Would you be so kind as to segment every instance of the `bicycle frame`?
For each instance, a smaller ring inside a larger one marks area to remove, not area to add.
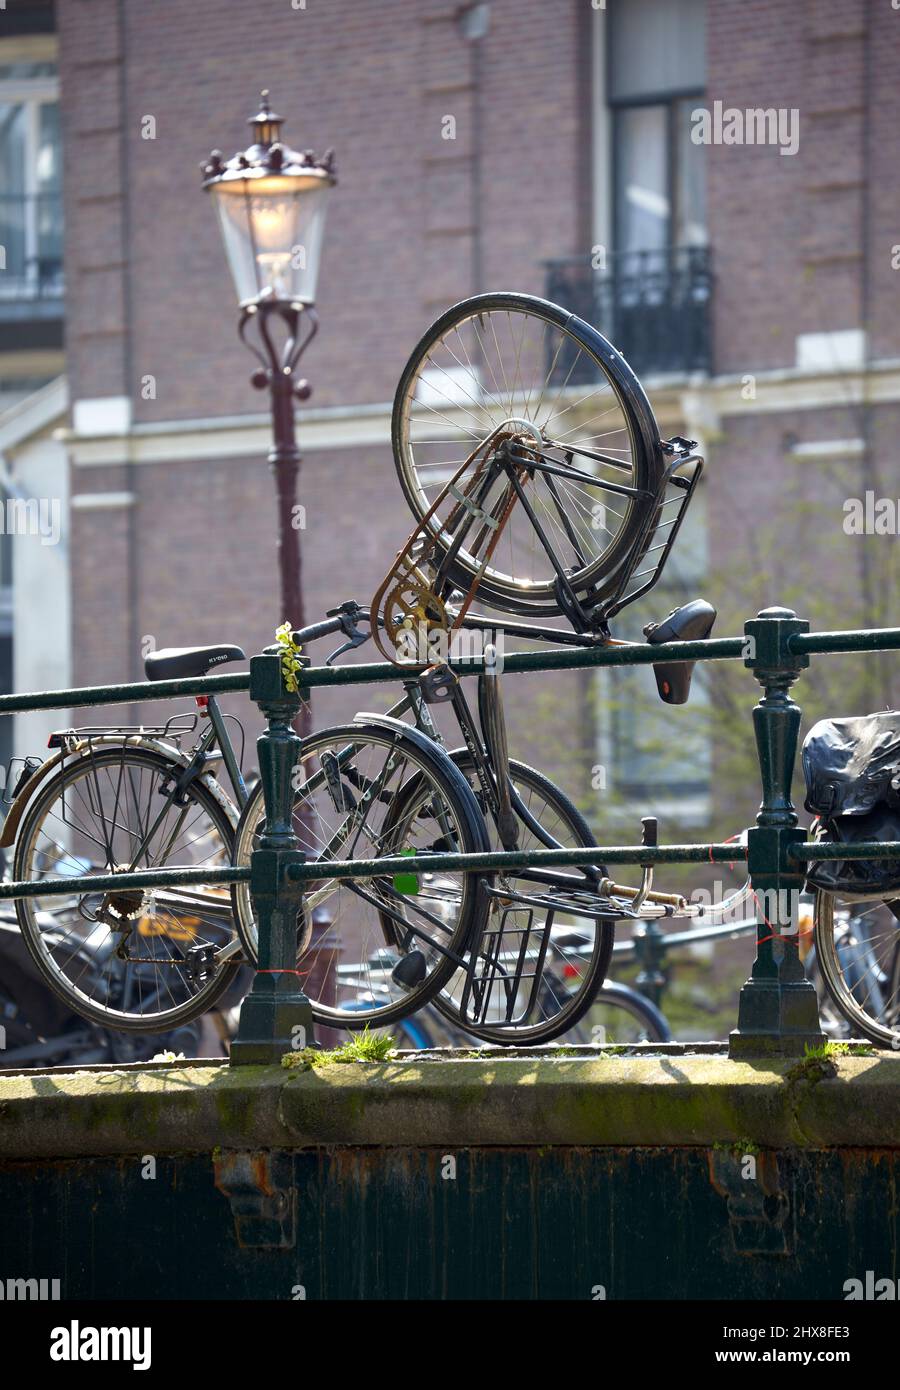
[[[209,751],[217,741],[226,768],[237,805],[242,811],[248,799],[248,793],[220,707],[215,696],[208,696],[205,708],[211,725],[191,754],[201,756],[203,763],[213,760],[216,755],[210,755]]]
[[[513,425],[529,425],[511,420],[483,440],[449,482],[406,541],[372,600],[370,619],[375,643],[388,661],[397,659],[378,636],[379,625],[395,637],[399,612],[408,617],[425,614],[427,623],[452,632],[462,626],[498,541],[515,505],[522,506],[556,577],[555,588],[557,605],[576,631],[608,634],[608,619],[657,584],[703,470],[703,457],[691,452],[694,442],[676,437],[659,445],[670,457],[656,494],[599,479],[570,465],[575,452],[621,468],[622,462],[574,445],[566,448],[567,468],[543,456],[541,449],[510,436]],[[642,526],[628,555],[619,565],[615,585],[603,599],[590,592],[580,599],[570,579],[570,574],[523,488],[522,479],[537,472],[543,475],[564,533],[581,563],[586,562],[578,538],[560,502],[554,477],[582,480],[603,491],[646,503]],[[449,573],[474,526],[478,526],[471,553],[480,555],[479,569],[452,615],[446,605],[454,590]],[[458,485],[475,459],[496,439],[500,440],[495,452],[477,463],[474,476],[463,489]],[[503,475],[507,481],[489,515],[485,509],[490,488]],[[445,526],[434,520],[438,509],[449,496],[456,501]],[[423,565],[433,568],[432,580],[426,581]],[[418,599],[415,611],[406,595],[414,593]],[[671,517],[664,512],[674,501],[677,510]],[[682,496],[666,498],[670,487]],[[645,570],[637,567],[655,555]],[[665,538],[651,545],[657,535],[666,532]],[[450,539],[440,539],[445,530]]]
[[[454,688],[451,704],[466,746],[478,772],[479,782],[491,815],[497,824],[500,813],[499,785],[501,777],[506,780],[513,809],[535,836],[548,848],[557,848],[561,845],[535,819],[517,792],[510,778],[508,761],[500,760],[488,740],[479,736],[477,725],[459,682]],[[445,744],[432,718],[417,676],[404,683],[405,696],[387,711],[388,717],[398,717],[412,711],[416,727],[441,746]],[[574,887],[596,882],[597,873],[588,866],[582,872],[582,877],[538,869],[517,870],[516,876],[555,886]],[[479,677],[479,688],[485,680],[499,680],[498,676],[483,675]]]

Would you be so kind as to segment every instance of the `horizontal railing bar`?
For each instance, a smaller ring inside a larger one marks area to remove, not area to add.
[[[873,629],[807,633],[794,633],[786,640],[790,651],[797,654],[832,653],[847,653],[899,649],[900,645],[900,628]]]
[[[378,859],[297,863],[287,868],[288,878],[299,881],[330,878],[366,878],[389,874],[420,872],[426,873],[454,869],[470,872],[530,867],[591,865],[597,863],[653,864],[666,863],[729,863],[746,858],[746,847],[729,844],[704,844],[700,845],[602,847],[594,846],[547,850],[462,853],[446,853],[386,856]]]
[[[802,861],[841,860],[894,859],[900,858],[900,841],[868,842],[859,842],[852,844],[843,844],[819,841],[793,844],[788,849],[789,857]]]
[[[547,865],[588,865],[595,862],[638,863],[732,862],[746,857],[745,846],[707,844],[679,846],[582,847],[571,849],[502,852],[421,854],[415,857],[415,868],[425,872],[454,868],[466,871]],[[197,884],[210,885],[249,881],[250,868],[234,866],[226,868],[199,867],[133,871],[125,873],[48,878],[38,883],[19,881],[0,883],[0,899],[23,897],[63,896],[67,894]],[[323,862],[316,860],[290,867],[288,876],[300,880],[330,878],[373,877],[386,874],[409,873],[413,867],[410,856],[385,856],[377,859]]]
[[[503,653],[502,668],[503,673],[533,672],[587,668],[598,666],[644,665],[663,661],[674,662],[733,659],[742,656],[746,648],[746,639],[741,637],[652,644],[642,643],[576,648],[554,648],[546,651]],[[459,675],[478,674],[486,664],[482,657],[453,659],[452,668]],[[396,678],[401,673],[389,665],[386,670]],[[302,676],[304,685],[315,667]],[[326,679],[314,683],[319,684],[335,683]],[[362,668],[344,668],[348,673]],[[492,661],[490,669],[498,669],[498,665]],[[484,630],[491,630],[488,622]]]
[[[249,687],[249,672],[153,682],[144,682],[17,695],[13,694],[0,696],[0,715],[37,710],[64,710],[81,706],[126,703],[187,696],[247,691]]]
[[[250,868],[233,866],[226,868],[181,868],[134,871],[130,873],[74,876],[62,878],[49,878],[40,882],[12,881],[0,883],[0,899],[58,896],[143,888],[150,888],[197,884],[210,885],[250,881]]]
[[[374,859],[327,862],[316,860],[290,866],[287,875],[297,881],[328,878],[364,878],[400,873],[458,870],[470,872],[536,867],[589,866],[598,862],[612,864],[733,863],[747,858],[747,846],[731,844],[693,844],[666,846],[585,846],[566,849],[448,853],[386,856]],[[49,878],[38,883],[19,881],[0,883],[0,900],[21,897],[63,896],[67,894],[197,884],[211,885],[250,881],[250,868],[234,866],[226,868],[184,868],[134,871],[127,873]],[[846,845],[821,842],[800,843],[789,847],[789,856],[795,860],[888,859],[900,858],[900,841],[894,842],[869,842]]]
[[[722,639],[667,643],[654,645],[648,643],[568,649],[554,648],[548,651],[505,653],[502,658],[502,672],[507,673],[536,672],[588,668],[602,666],[643,665],[663,661],[672,662],[731,659],[742,655],[745,648],[745,638]],[[413,664],[399,668],[389,663],[353,665],[339,668],[317,667],[306,668],[300,677],[301,685],[309,687],[354,684],[378,683],[388,680],[410,680],[425,668]],[[455,658],[450,665],[458,676],[476,675],[486,667],[482,656]],[[492,670],[500,669],[493,658],[488,664]],[[488,621],[484,631],[492,630]]]
[[[757,928],[759,924],[756,919],[742,919],[740,922],[706,927],[702,926],[678,932],[666,932],[659,939],[664,949],[700,944],[728,937],[746,934]],[[614,954],[636,954],[640,940],[633,938],[615,941],[613,949]],[[715,911],[717,905],[713,905],[709,911]],[[678,915],[677,909],[673,915],[676,919]]]
[[[746,654],[746,637],[737,637],[654,644],[642,643],[576,648],[556,648],[535,652],[515,652],[503,655],[503,670],[510,673],[533,672],[692,661],[736,659]],[[174,680],[88,687],[0,697],[0,715],[39,710],[65,709],[95,705],[140,702],[187,696],[248,691],[249,672]],[[791,635],[787,643],[794,654],[867,651],[900,649],[900,627],[842,632]],[[301,676],[305,688],[368,684],[410,679],[421,668],[412,665],[399,667],[387,662],[330,667],[308,667]],[[461,676],[480,673],[486,665],[483,655],[455,659],[452,669]],[[492,630],[488,620],[484,630]],[[490,668],[497,669],[493,657]]]
[[[503,656],[503,669],[510,672],[555,670],[612,665],[651,664],[655,661],[683,661],[705,659],[726,659],[743,655],[745,638],[733,638],[659,644],[643,644],[512,653]],[[0,696],[0,715],[39,709],[63,709],[107,703],[124,703],[192,695],[249,690],[249,673],[166,681],[145,682],[18,695]],[[386,662],[330,667],[307,667],[301,675],[304,687],[366,684],[409,679],[424,668],[413,665],[400,667]],[[478,674],[486,664],[482,655],[453,660],[453,669],[460,675]]]

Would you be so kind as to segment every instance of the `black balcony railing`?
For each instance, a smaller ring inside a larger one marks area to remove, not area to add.
[[[712,285],[711,252],[708,247],[688,247],[612,254],[597,268],[590,257],[569,257],[547,261],[547,297],[583,317],[613,342],[638,375],[656,372],[679,373],[711,371],[711,303]],[[553,374],[564,378],[568,364],[558,361]]]
[[[56,192],[36,195],[0,194],[0,318],[29,317],[37,314],[60,313],[63,294],[63,225],[61,196]]]

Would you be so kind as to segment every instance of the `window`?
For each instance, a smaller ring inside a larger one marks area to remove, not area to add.
[[[639,375],[664,374],[679,376],[713,371],[711,334],[712,254],[707,244],[705,182],[707,149],[692,141],[692,112],[704,101],[706,0],[609,0],[594,24],[594,116],[595,244],[591,257],[574,257],[548,262],[548,293],[598,325],[623,353]]]
[[[24,300],[29,316],[37,311],[34,302],[39,300],[58,314],[62,288],[61,143],[56,65],[48,61],[4,61],[4,46],[0,44],[0,246],[4,258],[0,270],[0,314],[9,317]]]
[[[705,0],[613,0],[609,7],[610,32],[608,49],[607,90],[612,116],[615,251],[619,253],[663,251],[667,247],[694,247],[706,245],[704,160],[705,148],[691,142],[691,113],[705,89]]]

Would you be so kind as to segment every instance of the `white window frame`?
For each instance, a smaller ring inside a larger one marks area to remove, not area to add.
[[[0,103],[26,107],[26,145],[24,190],[25,202],[24,237],[25,254],[24,281],[17,279],[6,285],[0,272],[0,298],[38,297],[40,288],[38,254],[37,198],[39,191],[37,161],[40,139],[40,110],[43,105],[59,104],[60,86],[58,75],[41,77],[0,79]],[[16,62],[56,62],[55,42],[51,53],[42,48],[35,53],[24,50],[18,40],[0,41],[0,68]]]

